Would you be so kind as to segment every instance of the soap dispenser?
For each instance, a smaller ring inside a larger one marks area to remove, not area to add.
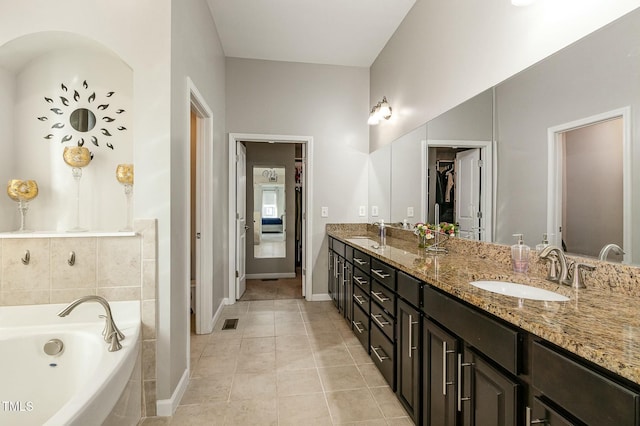
[[[541,243],[536,245],[536,252],[539,253],[543,251],[549,244],[548,238],[548,234],[547,233],[543,233],[543,235]]]
[[[384,220],[381,219],[379,223],[379,233],[380,243],[380,247],[385,247],[386,243],[386,229],[385,225]]]
[[[513,267],[513,271],[517,273],[525,273],[528,271],[529,261],[530,247],[524,244],[523,234],[513,234],[513,236],[517,238],[517,243],[511,246],[511,251],[512,263]]]

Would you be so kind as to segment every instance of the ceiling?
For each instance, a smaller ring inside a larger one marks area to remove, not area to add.
[[[207,0],[214,19],[225,54],[229,57],[366,67],[370,66],[402,21],[416,0]]]

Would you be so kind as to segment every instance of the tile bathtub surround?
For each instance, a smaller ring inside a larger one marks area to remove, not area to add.
[[[239,302],[225,307],[212,335],[191,335],[191,374],[189,386],[173,418],[148,418],[143,420],[142,426],[157,425],[333,425],[357,422],[369,425],[412,425],[407,414],[345,321],[330,302],[312,302],[292,299],[280,300]],[[228,318],[239,318],[238,327],[234,330],[221,330],[223,321]]]
[[[141,356],[142,362],[140,387],[143,391],[142,412],[147,415],[155,415],[156,315],[157,268],[157,221],[153,219],[139,219],[134,221],[135,236],[88,236],[78,237],[54,236],[27,238],[0,238],[0,305],[17,305],[59,303],[67,303],[87,294],[98,294],[110,301],[121,300],[141,300],[142,335]],[[21,261],[26,250],[30,251],[30,262],[25,266]],[[75,252],[75,264],[71,267],[67,262],[71,251]]]
[[[637,343],[640,336],[640,312],[637,308],[640,295],[640,268],[591,260],[586,261],[598,265],[597,270],[589,274],[586,281],[587,288],[578,290],[546,280],[546,264],[533,261],[528,274],[513,274],[509,258],[509,246],[477,242],[453,238],[447,242],[448,254],[435,256],[417,248],[417,240],[411,241],[387,236],[387,246],[383,249],[374,249],[368,239],[349,239],[362,233],[353,234],[341,227],[336,231],[328,226],[327,233],[449,294],[496,316],[532,334],[553,343],[626,379],[640,384],[640,347]],[[566,302],[548,302],[518,299],[489,292],[473,287],[469,283],[475,280],[506,280],[528,284],[563,294],[571,299]]]

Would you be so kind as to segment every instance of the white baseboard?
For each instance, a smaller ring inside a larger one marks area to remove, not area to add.
[[[312,302],[319,301],[328,301],[332,300],[331,296],[327,293],[325,294],[312,294],[310,298],[306,299],[309,301],[314,301]]]
[[[210,324],[209,331],[211,333],[214,329],[215,325],[220,317],[223,310],[225,306],[229,304],[228,302],[228,298],[224,298],[221,302],[212,319]]]
[[[167,417],[172,416],[175,412],[186,390],[189,383],[189,372],[186,368],[183,374],[170,399],[157,400],[156,405],[157,415],[163,417]]]
[[[250,274],[246,274],[246,278],[249,279],[268,279],[289,278],[293,278],[297,277],[295,272],[291,272],[289,273],[266,273]]]

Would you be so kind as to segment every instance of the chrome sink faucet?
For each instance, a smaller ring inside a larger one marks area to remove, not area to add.
[[[558,246],[548,245],[539,253],[539,257],[542,259],[548,260],[550,264],[547,280],[558,283],[565,284],[568,278],[569,269],[568,267],[566,258],[563,251]],[[559,272],[557,266],[559,263]]]
[[[101,304],[105,310],[105,316],[101,315],[99,316],[105,318],[105,327],[102,333],[104,339],[109,345],[108,350],[112,352],[120,350],[122,346],[119,341],[124,340],[125,336],[118,328],[114,322],[110,306],[106,299],[96,295],[86,295],[70,303],[67,307],[60,311],[57,315],[61,317],[64,317],[68,315],[79,305],[85,302],[96,302]]]
[[[611,251],[615,254],[620,255],[624,255],[625,253],[619,245],[612,243],[604,246],[601,250],[599,254],[599,260],[604,261],[606,261],[609,253]]]

